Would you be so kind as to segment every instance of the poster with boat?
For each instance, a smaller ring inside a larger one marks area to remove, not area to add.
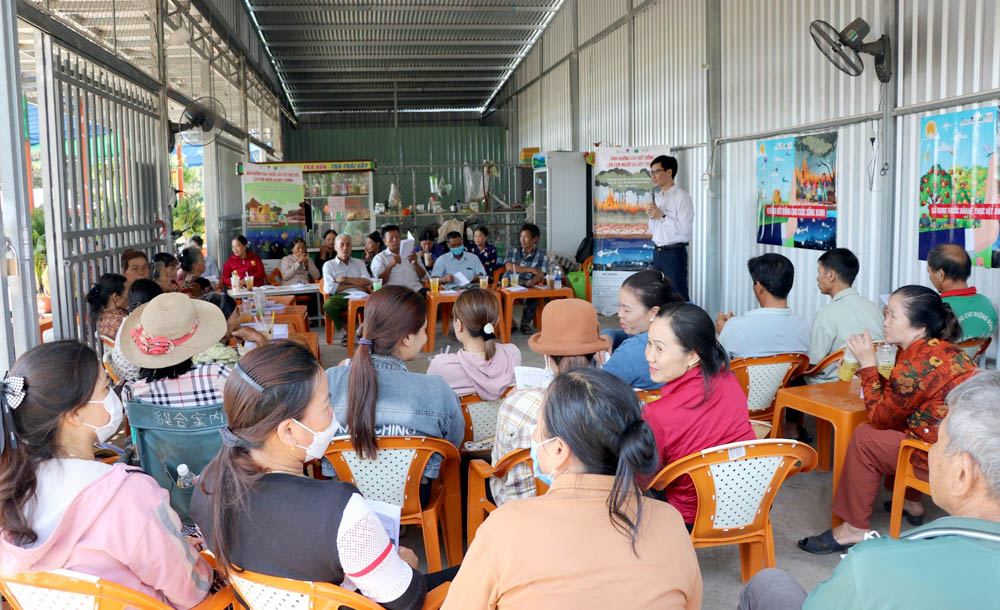
[[[996,106],[924,117],[921,122],[920,142],[919,215],[919,258],[924,261],[929,251],[941,243],[959,244],[967,250],[974,265],[989,268],[1000,267],[1000,174],[998,170],[998,144],[1000,138],[1000,110]]]
[[[757,200],[756,209],[757,243],[827,251],[836,247],[837,209],[837,132],[823,133],[758,141],[756,155]]]
[[[651,267],[654,249],[648,226],[648,217],[645,211],[647,204],[653,201],[654,184],[650,172],[650,164],[655,157],[669,154],[669,147],[598,147],[595,154],[593,200],[594,247],[593,266],[594,305],[604,316],[617,312],[617,292],[621,284],[631,273]]]
[[[246,164],[243,169],[242,182],[245,233],[251,250],[263,258],[281,258],[291,251],[292,241],[297,237],[304,238],[306,233],[306,209],[304,205],[305,193],[301,167],[276,165]]]

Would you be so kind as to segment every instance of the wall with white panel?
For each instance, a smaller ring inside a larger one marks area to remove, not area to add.
[[[628,13],[629,0],[577,0],[578,27],[579,29],[578,40],[581,45],[587,42]]]
[[[568,62],[564,62],[543,77],[541,81],[541,102],[542,106],[541,135],[540,146],[543,151],[567,151],[572,150],[572,127],[570,77],[570,67]]]

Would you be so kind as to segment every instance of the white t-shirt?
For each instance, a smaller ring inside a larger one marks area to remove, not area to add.
[[[792,312],[790,308],[758,308],[730,319],[725,325],[717,340],[735,358],[771,356],[786,353],[798,353],[807,354],[810,346],[810,328],[805,319]]]
[[[407,287],[415,291],[419,291],[424,287],[413,265],[404,257],[401,263],[393,266],[385,285],[399,285]],[[371,263],[372,276],[377,278],[392,264],[395,254],[386,249],[375,256]],[[415,264],[426,271],[419,255]]]
[[[35,548],[47,541],[58,525],[64,513],[79,493],[111,469],[111,465],[99,461],[79,459],[51,459],[43,462],[38,466],[36,493],[28,503],[25,512],[27,519],[39,538],[28,548]]]

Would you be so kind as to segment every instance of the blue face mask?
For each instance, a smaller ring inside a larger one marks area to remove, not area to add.
[[[543,445],[553,440],[558,437],[553,437],[539,443],[536,443],[533,438],[533,431],[532,434],[530,444],[530,454],[533,464],[533,475],[547,485],[551,486],[553,483],[553,477],[551,473],[547,474],[542,472],[540,469],[538,457],[538,448]]]
[[[454,255],[452,256],[461,257],[465,251],[466,250],[462,247],[458,247],[456,248],[452,248],[451,247],[450,252]]]

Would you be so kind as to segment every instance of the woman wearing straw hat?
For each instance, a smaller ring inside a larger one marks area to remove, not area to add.
[[[554,375],[574,368],[591,366],[603,360],[602,353],[611,347],[610,338],[601,335],[596,308],[589,302],[578,299],[560,299],[545,306],[542,313],[542,331],[531,336],[528,343],[532,350],[545,356],[547,366]],[[522,448],[529,448],[531,444],[531,432],[548,383],[543,386],[523,389],[507,397],[499,409],[495,441],[491,457],[494,464],[509,452]],[[531,465],[519,464],[511,469],[504,480],[491,479],[491,490],[497,506],[511,499],[535,496],[534,481]]]
[[[122,324],[121,345],[124,357],[140,368],[139,381],[129,385],[133,398],[163,406],[182,408],[193,408],[222,403],[223,387],[230,372],[228,367],[214,363],[193,364],[192,359],[220,340],[228,331],[228,324],[221,310],[215,304],[190,298],[182,293],[166,293],[135,309]]]

